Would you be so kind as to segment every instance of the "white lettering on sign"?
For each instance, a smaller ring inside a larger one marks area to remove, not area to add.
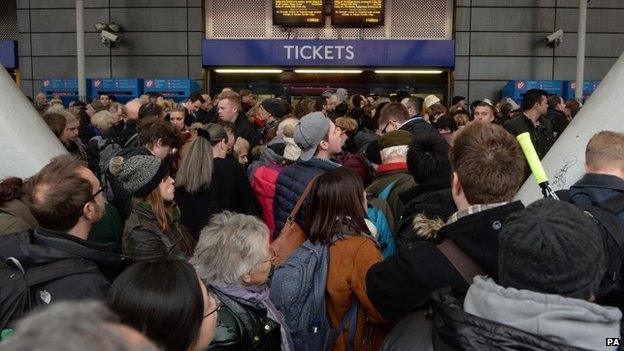
[[[286,56],[288,60],[336,60],[334,59],[341,60],[341,59],[352,60],[355,58],[354,47],[350,45],[349,46],[341,45],[305,45],[301,46],[297,45],[285,45],[283,46],[286,51]]]

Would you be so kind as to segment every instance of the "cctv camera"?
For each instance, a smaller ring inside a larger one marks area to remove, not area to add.
[[[556,46],[562,43],[563,41],[564,30],[560,29],[555,32],[549,35],[545,38],[545,41],[549,44]]]
[[[108,24],[108,29],[113,32],[119,32],[120,30],[120,25],[115,22],[110,22],[112,23]]]
[[[106,30],[102,30],[101,33],[102,43],[104,44],[111,45],[117,43],[121,41],[121,37],[117,35]]]
[[[95,28],[98,32],[106,29],[107,25],[106,23],[100,22],[94,25]]]

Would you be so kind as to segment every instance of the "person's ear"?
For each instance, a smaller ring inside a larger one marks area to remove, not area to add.
[[[159,147],[163,147],[163,142],[162,138],[159,138],[156,142],[156,146]]]
[[[251,278],[252,276],[250,272],[243,274],[242,277],[241,276],[243,282],[248,285],[249,284],[251,283]]]
[[[87,220],[91,220],[96,218],[97,216],[97,211],[96,204],[92,201],[88,201],[83,207],[83,215]]]
[[[585,172],[587,173],[591,173],[591,168],[587,162],[584,163]]]
[[[463,191],[462,186],[457,173],[453,172],[451,180],[451,185],[452,193],[454,196],[458,196],[463,193]]]
[[[329,148],[329,144],[328,140],[323,139],[319,144],[320,149],[323,150],[328,150]]]

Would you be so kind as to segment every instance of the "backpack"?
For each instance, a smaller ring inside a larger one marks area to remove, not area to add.
[[[367,212],[368,219],[373,222],[378,231],[377,234],[377,241],[380,247],[380,251],[384,259],[391,255],[396,251],[396,247],[392,230],[390,225],[394,220],[389,206],[387,200],[396,182],[396,181],[389,183],[376,197],[371,195],[367,196],[368,205]]]
[[[601,202],[597,202],[593,201],[591,205],[584,205],[574,204],[586,213],[597,226],[600,232],[605,250],[606,272],[596,293],[596,298],[599,303],[611,305],[615,304],[620,305],[622,296],[624,296],[624,283],[622,277],[622,273],[624,261],[624,224],[617,216],[620,212],[624,211],[624,194],[620,194]],[[570,202],[570,197],[568,192],[556,192],[562,200]]]
[[[30,268],[27,271],[23,266],[20,261],[13,257],[6,258],[6,266],[0,269],[0,310],[0,330],[11,328],[16,321],[29,312],[38,306],[47,304],[45,295],[46,291],[37,289],[41,285],[54,280],[75,274],[98,270],[97,268],[89,264],[84,259],[63,259],[46,264]]]
[[[93,155],[98,159],[98,169],[100,176],[101,180],[104,180],[107,173],[108,168],[110,160],[114,157],[121,151],[121,147],[116,138],[109,137],[105,139],[101,136],[96,136],[90,139],[97,143],[97,155]]]
[[[347,324],[350,323],[349,332],[349,347],[352,347],[355,335],[357,316],[357,299],[342,319],[337,328],[332,328],[327,317],[326,308],[326,289],[329,264],[329,246],[318,243],[314,244],[306,240],[286,261],[276,267],[271,281],[270,298],[278,310],[282,312],[284,320],[290,331],[294,346],[294,350],[311,351],[331,350],[332,346]]]

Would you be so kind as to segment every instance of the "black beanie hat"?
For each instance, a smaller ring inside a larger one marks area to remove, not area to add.
[[[288,105],[283,100],[276,98],[270,98],[262,101],[261,106],[276,119],[280,119],[288,113]]]
[[[454,96],[452,99],[452,104],[450,105],[455,105],[461,101],[466,99],[464,98],[466,97],[460,96]]]
[[[595,292],[606,270],[603,244],[600,232],[589,216],[572,204],[550,199],[542,199],[532,204],[523,210],[510,215],[504,225],[500,234],[499,257],[499,281],[503,286],[529,290],[542,293],[553,294],[582,298],[587,298],[591,292]]]

